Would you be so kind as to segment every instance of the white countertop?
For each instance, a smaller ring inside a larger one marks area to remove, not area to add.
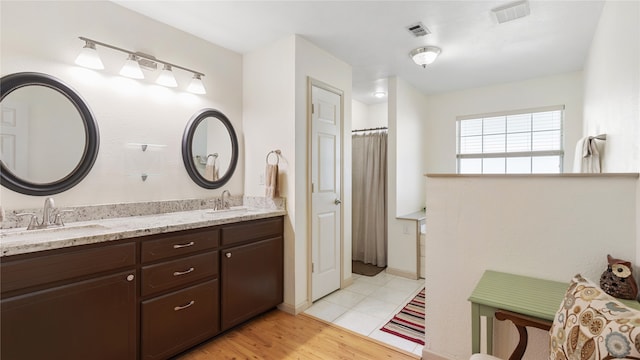
[[[55,227],[39,230],[28,230],[24,228],[0,230],[0,257],[95,243],[126,239],[136,237],[212,226],[286,215],[286,210],[245,208],[218,211],[206,210],[198,210],[141,216],[136,216],[70,223],[62,227]]]

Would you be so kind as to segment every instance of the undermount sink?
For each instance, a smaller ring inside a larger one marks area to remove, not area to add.
[[[247,207],[241,206],[235,206],[237,207],[232,207],[228,209],[216,210],[210,210],[206,211],[207,214],[211,214],[215,217],[229,217],[241,215],[253,212],[255,212],[255,210]]]
[[[76,225],[54,226],[46,228],[40,229],[27,230],[23,228],[17,229],[3,229],[0,233],[0,237],[12,236],[29,235],[34,235],[46,233],[46,234],[55,233],[67,233],[72,234],[79,233],[79,235],[89,232],[103,230],[108,229],[108,227],[102,225],[96,224],[84,224],[82,225]]]

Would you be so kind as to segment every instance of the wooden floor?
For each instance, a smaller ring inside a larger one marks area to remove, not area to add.
[[[363,336],[326,323],[306,315],[294,316],[278,310],[274,310],[213,339],[176,358],[180,360],[247,359],[316,359],[320,360],[333,359],[364,359],[368,360],[375,359],[415,360],[419,357],[382,344]]]

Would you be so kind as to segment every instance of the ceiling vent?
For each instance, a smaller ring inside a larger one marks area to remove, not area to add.
[[[430,34],[430,31],[420,22],[407,26],[407,30],[411,32],[415,37],[419,37],[424,36]]]
[[[503,23],[527,16],[530,14],[530,9],[528,1],[524,0],[508,4],[492,9],[492,11],[495,15],[499,24]]]

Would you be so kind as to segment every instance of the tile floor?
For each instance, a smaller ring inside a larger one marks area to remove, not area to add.
[[[353,274],[354,282],[349,287],[337,291],[317,301],[304,312],[310,315],[332,323],[417,355],[421,356],[423,346],[379,330],[384,325],[412,299],[424,286],[424,279],[412,280],[388,274],[384,271],[374,277],[370,277]]]

